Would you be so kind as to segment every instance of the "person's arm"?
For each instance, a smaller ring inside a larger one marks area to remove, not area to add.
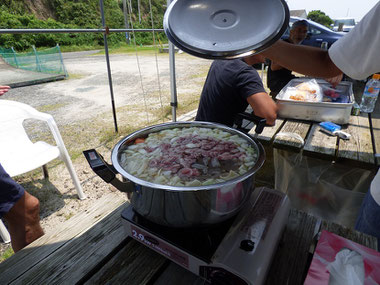
[[[272,71],[276,71],[284,68],[284,67],[272,61],[271,60],[270,68]]]
[[[331,61],[327,51],[317,48],[307,46],[290,44],[280,40],[264,51],[261,54],[287,69],[306,75],[316,77],[335,77],[343,72]]]
[[[260,117],[265,118],[268,125],[274,125],[277,117],[277,106],[276,104],[268,94],[264,92],[260,92],[260,93],[253,94],[247,98],[247,102],[249,103],[253,110],[255,115]]]
[[[9,86],[0,86],[0,96],[7,92],[10,88]]]

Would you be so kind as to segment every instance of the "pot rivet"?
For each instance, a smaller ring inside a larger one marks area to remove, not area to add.
[[[250,240],[242,240],[240,244],[240,249],[247,251],[252,251],[254,249],[255,243],[254,241]]]

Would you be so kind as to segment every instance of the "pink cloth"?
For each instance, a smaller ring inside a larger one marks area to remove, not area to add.
[[[334,234],[324,230],[321,235],[314,254],[312,262],[305,280],[304,285],[314,285],[329,284],[330,274],[329,269],[336,258],[337,253],[344,249],[348,249],[361,255],[364,265],[364,285],[380,284],[380,253],[374,250]]]

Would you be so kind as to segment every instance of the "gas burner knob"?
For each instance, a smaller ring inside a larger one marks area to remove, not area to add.
[[[250,240],[242,240],[240,244],[240,249],[247,251],[252,251],[254,249],[255,243],[254,241]]]

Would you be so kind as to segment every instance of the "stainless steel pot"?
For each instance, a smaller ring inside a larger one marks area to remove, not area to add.
[[[261,144],[253,138],[237,130],[219,124],[203,122],[172,122],[148,127],[135,132],[122,139],[112,150],[111,160],[113,165],[101,165],[100,158],[94,149],[85,151],[85,155],[94,171],[106,181],[112,184],[122,191],[131,192],[131,204],[136,212],[150,221],[164,226],[180,228],[206,226],[222,222],[235,215],[249,198],[254,188],[254,176],[264,163],[265,153]],[[151,133],[167,129],[184,127],[195,127],[216,128],[241,136],[258,151],[258,159],[254,166],[242,175],[222,183],[204,186],[194,187],[168,186],[153,183],[142,180],[126,172],[120,163],[121,152],[137,138],[145,137]],[[109,170],[120,174],[130,182],[124,183],[120,182]]]

